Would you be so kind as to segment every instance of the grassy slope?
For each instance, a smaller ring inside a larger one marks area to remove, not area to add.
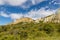
[[[19,23],[15,25],[11,25],[1,26],[0,29],[0,40],[60,40],[60,23],[41,23],[43,22],[37,23],[32,23],[34,22],[30,23],[21,23],[23,22]]]

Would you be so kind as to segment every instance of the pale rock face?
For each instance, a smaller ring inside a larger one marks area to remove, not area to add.
[[[56,16],[60,21],[60,9],[59,9],[56,14]]]
[[[43,18],[40,18],[34,21],[37,23],[39,23],[39,21],[43,21]]]
[[[15,20],[17,21],[13,23],[16,24],[20,22],[30,22],[28,23],[33,22],[34,22],[34,20],[30,18],[24,17],[26,18],[22,18]]]
[[[53,14],[49,16],[45,18],[44,17],[44,22],[51,22],[53,20],[55,16]]]
[[[57,14],[53,14],[44,18],[44,22],[58,22],[59,24],[60,20],[60,9],[55,13]]]

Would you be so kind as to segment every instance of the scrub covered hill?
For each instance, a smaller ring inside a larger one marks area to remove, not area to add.
[[[15,22],[11,24],[2,26],[0,26],[0,40],[60,40],[60,9],[57,13],[46,17],[42,19],[40,19],[35,22],[36,21],[30,18],[23,18],[19,19]],[[53,16],[54,16],[54,17],[53,18]],[[42,21],[41,22],[41,20],[42,20]]]
[[[39,23],[33,22],[27,23],[29,22],[21,22],[17,24],[12,25],[14,24],[10,25],[0,26],[0,40],[60,40],[60,23],[54,23],[48,22],[50,23],[43,23],[41,20]]]

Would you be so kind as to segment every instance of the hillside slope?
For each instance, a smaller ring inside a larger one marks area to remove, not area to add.
[[[57,22],[59,21],[55,22],[54,23],[55,20],[60,20],[60,11],[56,14],[54,14],[41,19],[39,19],[36,21],[37,20],[33,20],[30,18],[23,18],[19,19],[15,22],[14,23],[14,24],[8,25],[0,26],[0,40],[60,40],[60,21],[58,24]],[[47,19],[49,21],[44,21]],[[38,23],[36,23],[37,21]],[[54,17],[53,18],[53,16],[54,16]],[[40,22],[38,22],[38,21],[39,21]],[[15,24],[15,23],[16,23],[17,24]]]
[[[0,40],[60,40],[60,23],[50,23],[52,22],[47,23],[43,23],[41,22],[37,23],[33,22],[29,23],[19,22],[21,23],[18,23],[14,25],[13,24],[11,25],[0,26]]]

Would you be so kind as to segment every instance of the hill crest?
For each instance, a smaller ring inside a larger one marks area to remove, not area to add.
[[[14,22],[12,23],[15,24],[16,24],[20,22],[29,22],[27,23],[34,22],[39,23],[40,21],[47,22],[56,22],[60,23],[60,8],[56,13],[43,18],[40,18],[35,20],[31,18],[25,17],[18,19]]]

